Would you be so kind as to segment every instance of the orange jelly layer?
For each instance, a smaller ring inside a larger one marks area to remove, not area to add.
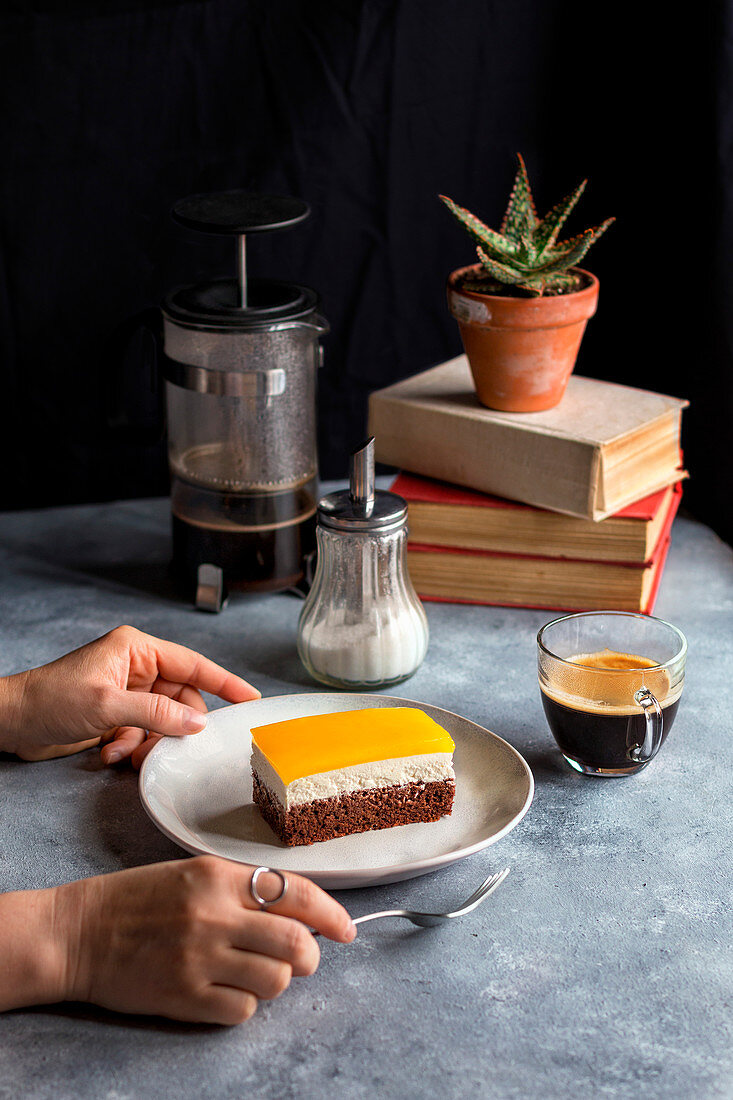
[[[455,746],[452,738],[439,724],[418,708],[376,708],[303,717],[256,727],[251,730],[253,741],[275,770],[285,785],[302,777],[381,760],[440,753],[453,753]]]

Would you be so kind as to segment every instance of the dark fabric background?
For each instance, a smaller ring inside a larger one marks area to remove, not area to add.
[[[683,438],[691,477],[686,506],[731,540],[731,435],[733,424],[733,176],[730,6],[702,5],[678,24],[623,5],[552,0],[309,0],[202,0],[198,2],[16,3],[0,14],[1,161],[0,168],[0,342],[3,411],[1,509],[165,493],[167,478],[153,335],[159,300],[172,285],[235,271],[231,246],[177,229],[167,215],[173,200],[192,192],[235,187],[300,195],[312,204],[311,220],[291,232],[255,239],[249,249],[251,273],[290,278],[316,287],[332,327],[320,380],[321,473],[343,475],[348,453],[364,436],[367,393],[459,352],[459,337],[443,301],[447,271],[473,259],[472,248],[435,196],[442,190],[490,221],[499,222],[515,169],[514,152],[524,152],[540,208],[546,208],[587,174],[591,182],[569,229],[573,232],[613,214],[619,219],[587,260],[602,282],[599,311],[588,327],[578,372],[690,398]]]

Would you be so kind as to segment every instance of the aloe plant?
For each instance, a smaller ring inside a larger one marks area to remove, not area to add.
[[[522,155],[518,154],[519,165],[506,212],[499,232],[492,230],[473,214],[443,194],[439,197],[476,242],[478,255],[484,270],[481,275],[467,278],[462,282],[465,289],[488,293],[501,293],[507,285],[534,296],[568,293],[582,286],[582,278],[570,269],[579,264],[591,247],[615,219],[610,218],[600,224],[564,241],[557,240],[562,227],[584,191],[588,180],[583,180],[577,188],[557,204],[541,220],[537,215],[525,164]]]

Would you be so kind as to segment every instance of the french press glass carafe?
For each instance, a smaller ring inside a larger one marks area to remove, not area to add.
[[[203,609],[220,610],[228,587],[252,591],[272,591],[296,585],[303,578],[305,557],[314,549],[317,472],[315,408],[316,369],[320,362],[319,338],[329,327],[318,312],[318,295],[308,287],[274,280],[247,280],[246,239],[250,234],[295,226],[307,217],[310,209],[301,199],[234,192],[191,196],[176,203],[171,214],[180,225],[204,232],[236,236],[239,276],[175,289],[163,303],[164,349],[175,573]]]

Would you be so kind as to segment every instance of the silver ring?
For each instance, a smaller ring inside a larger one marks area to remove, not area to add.
[[[287,892],[288,884],[286,877],[281,871],[264,866],[258,866],[253,873],[251,879],[249,888],[252,897],[254,901],[260,908],[265,909],[281,901],[285,896]],[[268,900],[262,897],[257,888],[257,881],[263,873],[272,873],[278,876],[281,881],[281,887],[280,892],[275,898]]]

